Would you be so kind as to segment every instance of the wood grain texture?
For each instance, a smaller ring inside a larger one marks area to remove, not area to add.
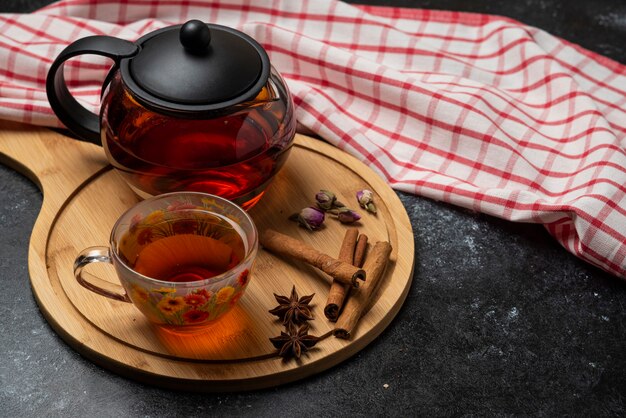
[[[26,174],[40,186],[44,195],[42,209],[32,232],[28,261],[32,288],[41,310],[53,328],[68,344],[96,363],[119,374],[157,386],[198,391],[234,391],[276,386],[325,370],[353,355],[379,335],[398,312],[410,288],[414,258],[413,234],[407,214],[394,191],[370,169],[349,155],[323,142],[299,135],[285,166],[278,174],[261,201],[250,213],[260,230],[272,228],[302,240],[328,254],[338,253],[347,226],[329,217],[320,231],[310,232],[287,220],[288,216],[313,203],[315,193],[321,189],[333,190],[340,201],[356,209],[355,191],[368,187],[375,192],[379,214],[362,213],[363,218],[357,227],[373,241],[389,241],[393,248],[391,259],[372,308],[363,316],[350,341],[327,337],[299,360],[286,362],[276,356],[268,338],[280,334],[281,323],[267,312],[277,304],[272,293],[288,295],[293,284],[301,295],[316,293],[312,303],[315,320],[311,321],[311,334],[322,335],[330,332],[334,325],[324,317],[323,310],[332,279],[317,270],[298,262],[289,262],[260,249],[247,292],[234,310],[202,335],[176,335],[151,325],[134,306],[101,297],[81,287],[73,277],[72,266],[77,253],[88,246],[108,244],[110,231],[116,219],[139,199],[108,164],[101,148],[67,138],[50,130],[5,122],[0,122],[0,161]],[[110,282],[113,289],[118,282],[111,266],[93,265],[86,271]]]

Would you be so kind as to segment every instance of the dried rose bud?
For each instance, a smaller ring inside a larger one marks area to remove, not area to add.
[[[373,202],[373,191],[366,189],[357,191],[356,196],[360,206],[370,212],[375,214],[377,211],[376,207]]]
[[[299,225],[304,227],[310,230],[314,230],[320,228],[325,220],[325,216],[324,212],[317,208],[313,207],[306,207],[299,212],[301,213],[294,214],[289,217],[289,219],[298,222]]]
[[[350,209],[345,207],[340,208],[332,210],[328,212],[335,214],[340,222],[345,223],[352,223],[357,221],[361,219],[361,216],[356,212]]]
[[[316,194],[315,199],[319,208],[325,211],[334,208],[340,207],[344,207],[345,205],[336,199],[335,193],[325,190],[321,190]]]
[[[321,190],[314,196],[318,206],[323,210],[328,210],[332,208],[334,203],[336,200],[336,196],[332,192],[325,190]]]

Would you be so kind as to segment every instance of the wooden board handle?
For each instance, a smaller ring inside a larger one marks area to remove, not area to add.
[[[0,163],[8,166],[27,176],[39,186],[45,194],[52,191],[55,196],[66,197],[85,180],[108,164],[104,151],[95,145],[82,142],[59,134],[47,128],[32,126],[6,121],[0,121]]]

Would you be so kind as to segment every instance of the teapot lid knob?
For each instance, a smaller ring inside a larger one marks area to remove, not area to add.
[[[211,33],[209,28],[206,24],[199,20],[188,20],[181,28],[179,35],[180,41],[186,50],[193,52],[203,52],[208,48],[211,41]]]

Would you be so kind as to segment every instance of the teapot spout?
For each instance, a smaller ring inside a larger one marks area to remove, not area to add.
[[[261,106],[273,103],[282,99],[281,94],[279,90],[274,81],[271,77],[270,77],[265,85],[253,100],[248,104],[254,107]]]

